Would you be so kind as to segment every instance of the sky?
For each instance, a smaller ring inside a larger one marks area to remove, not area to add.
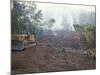
[[[76,5],[63,4],[59,4],[45,3],[35,3],[37,4],[37,8],[38,10],[42,10],[43,16],[43,18],[45,21],[51,18],[54,18],[56,21],[54,25],[53,29],[62,29],[63,28],[62,23],[63,20],[67,21],[66,24],[66,26],[67,24],[70,30],[74,30],[73,25],[74,19],[78,24],[79,20],[79,14],[84,13],[88,13],[95,12],[95,6],[90,6]]]
[[[68,3],[81,4],[88,4],[92,5],[96,4],[96,0],[16,0],[19,1],[36,1],[47,2],[51,2],[64,3]]]

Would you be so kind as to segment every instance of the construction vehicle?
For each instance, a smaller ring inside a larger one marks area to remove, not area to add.
[[[26,48],[31,47],[36,45],[36,41],[35,40],[34,35],[30,34],[13,34],[12,37],[12,41],[11,39],[12,44],[12,48],[11,46],[12,50],[22,50]]]

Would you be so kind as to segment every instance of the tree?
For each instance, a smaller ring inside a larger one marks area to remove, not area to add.
[[[41,10],[36,10],[37,8],[36,9],[36,4],[33,2],[23,2],[25,1],[21,2],[13,1],[13,6],[11,10],[11,17],[12,23],[11,21],[12,26],[11,30],[12,28],[12,34],[23,34],[24,33],[25,34],[29,32],[32,34],[35,34],[36,37],[38,27],[39,27],[40,24],[41,26],[42,15]]]
[[[53,24],[55,23],[55,19],[51,18],[47,23],[48,23],[47,26],[48,24],[48,29],[51,29],[54,25]]]
[[[96,29],[95,31],[95,25],[91,25],[87,24],[89,25],[74,25],[76,31],[80,34],[80,38],[83,43],[83,44],[87,46],[87,48],[95,48],[95,43],[96,39],[95,41],[96,37],[95,34],[96,36],[96,31],[95,33]]]
[[[95,48],[95,40],[96,42],[95,38],[96,40],[95,33],[96,35],[95,30],[95,26],[88,25],[90,26],[85,27],[85,30],[84,35],[86,39],[86,42],[89,48]]]

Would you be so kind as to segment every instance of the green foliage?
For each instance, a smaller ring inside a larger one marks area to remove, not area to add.
[[[43,11],[39,10],[35,10],[38,8],[36,8],[36,4],[33,2],[23,2],[25,1],[21,2],[13,1],[13,8],[11,10],[11,17],[12,23],[11,21],[12,26],[11,30],[12,28],[12,34],[23,34],[24,32],[24,34],[29,32],[32,33],[36,34],[36,30],[37,30],[39,25],[40,25],[42,18],[42,13],[41,12]]]
[[[50,28],[52,28],[54,23],[55,23],[55,19],[51,18],[48,22],[47,26],[48,24],[48,28],[52,29]]]
[[[81,41],[85,42],[84,45],[85,43],[88,47],[92,47],[95,48],[95,41],[96,37],[95,36],[96,32],[94,31],[96,31],[95,28],[96,30],[95,25],[74,25],[75,29],[80,35]]]

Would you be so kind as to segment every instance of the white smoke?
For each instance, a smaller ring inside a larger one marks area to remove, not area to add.
[[[74,23],[79,24],[80,18],[79,19],[80,14],[85,13],[95,12],[95,7],[91,6],[83,6],[79,5],[81,6],[77,5],[69,5],[65,4],[67,5],[63,4],[65,5],[61,4],[57,4],[43,3],[37,3],[37,8],[41,10],[42,10],[43,16],[43,20],[46,21],[47,19],[54,18],[56,22],[54,23],[54,27],[52,27],[52,30],[55,30],[60,29],[58,30],[63,29],[70,30],[74,31],[75,30],[73,26]]]

